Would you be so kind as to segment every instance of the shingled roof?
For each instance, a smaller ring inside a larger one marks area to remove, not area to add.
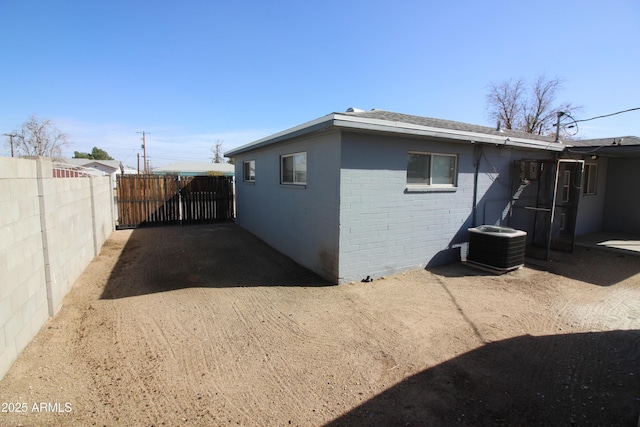
[[[615,137],[569,141],[567,151],[574,154],[591,155],[610,157],[640,157],[640,138],[633,136],[626,136],[622,137]]]
[[[561,143],[557,143],[550,137],[509,130],[498,130],[494,128],[453,121],[404,114],[376,109],[366,111],[351,108],[344,112],[335,112],[234,149],[224,153],[227,158],[249,151],[295,138],[314,132],[321,132],[331,128],[355,132],[378,132],[389,133],[414,137],[425,137],[463,143],[487,143],[534,149],[553,151],[562,151],[565,146]]]
[[[368,111],[364,111],[355,109],[350,109],[345,112],[338,112],[334,114],[350,115],[359,117],[406,123],[437,128],[487,134],[506,137],[515,137],[550,142],[554,142],[554,138],[547,136],[531,134],[519,131],[503,129],[499,130],[492,127],[483,126],[461,122],[398,113],[379,109],[373,109]]]
[[[585,146],[595,147],[597,146],[622,145],[640,145],[640,138],[635,136],[623,136],[621,137],[610,137],[604,138],[590,139],[574,140],[566,142],[566,145],[578,147]]]

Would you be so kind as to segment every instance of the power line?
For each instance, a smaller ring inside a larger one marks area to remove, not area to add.
[[[637,110],[640,110],[640,107],[635,107],[637,108],[633,108],[613,113],[594,117],[587,119],[578,120],[574,120],[574,123],[589,121],[601,118],[604,118],[624,113]]]
[[[563,116],[565,116],[572,120],[572,124],[562,124],[563,129],[567,132],[567,129],[571,129],[575,128],[575,131],[574,131],[572,136],[576,136],[579,131],[578,125],[576,120],[568,113],[563,113]]]

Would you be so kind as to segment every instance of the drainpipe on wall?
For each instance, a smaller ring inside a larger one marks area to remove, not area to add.
[[[476,144],[474,147],[474,154],[473,152],[475,169],[474,172],[474,178],[473,201],[472,228],[477,226],[477,206],[478,184],[478,179],[480,164],[481,159],[483,150],[482,146]],[[475,144],[472,140],[471,142]]]

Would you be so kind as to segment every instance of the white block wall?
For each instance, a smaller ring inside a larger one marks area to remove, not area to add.
[[[53,316],[61,306],[63,298],[79,275],[98,252],[104,242],[114,228],[112,189],[109,177],[73,178],[53,178],[51,162],[47,159],[17,159],[0,157],[0,378],[4,375],[14,361],[39,330],[49,316]]]

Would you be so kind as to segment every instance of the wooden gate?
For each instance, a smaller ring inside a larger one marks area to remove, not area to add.
[[[190,177],[166,175],[118,175],[117,180],[118,228],[133,228],[150,225],[158,225],[188,223],[200,223],[229,221],[234,219],[233,186],[231,177],[213,176],[206,176]]]

